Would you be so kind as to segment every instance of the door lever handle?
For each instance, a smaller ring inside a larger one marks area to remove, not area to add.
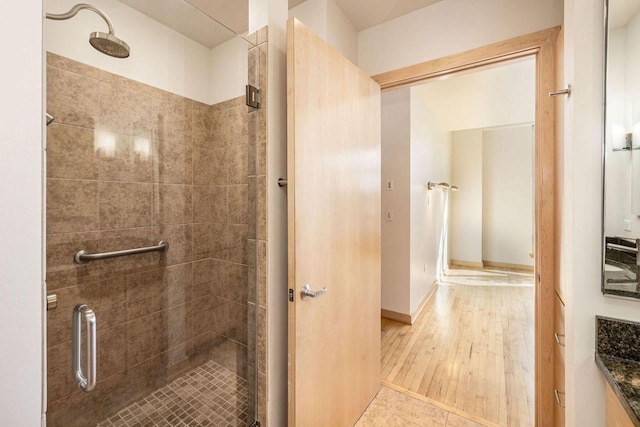
[[[315,298],[324,294],[327,292],[327,288],[325,287],[321,289],[316,291],[312,291],[310,286],[309,284],[305,284],[302,289],[301,294],[302,298],[308,297]]]

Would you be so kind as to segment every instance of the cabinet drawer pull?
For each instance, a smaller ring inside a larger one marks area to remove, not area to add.
[[[560,394],[565,395],[565,392],[562,392],[556,389],[555,388],[554,393],[556,401],[560,407],[565,408],[565,404],[562,403],[559,396]]]

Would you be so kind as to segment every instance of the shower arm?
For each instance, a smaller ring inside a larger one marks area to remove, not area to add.
[[[78,12],[82,10],[89,10],[99,15],[105,21],[107,25],[109,30],[109,34],[115,35],[112,24],[110,20],[106,14],[97,8],[89,4],[79,3],[72,7],[68,12],[60,14],[56,14],[46,13],[46,18],[53,20],[66,20],[72,18],[77,15]]]

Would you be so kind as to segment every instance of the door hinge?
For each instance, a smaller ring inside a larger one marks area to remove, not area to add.
[[[58,302],[58,298],[57,294],[51,294],[46,296],[46,307],[47,311],[49,311],[57,309]]]
[[[251,85],[246,85],[246,105],[255,108],[260,108],[261,104],[261,90]]]
[[[290,302],[294,302],[294,290],[290,288],[289,287],[288,294],[288,299]]]

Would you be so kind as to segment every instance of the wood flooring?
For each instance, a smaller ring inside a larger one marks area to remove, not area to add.
[[[384,381],[455,409],[472,417],[502,426],[533,427],[534,411],[534,298],[533,275],[495,270],[458,270],[451,269],[412,326],[382,318],[382,377]]]

